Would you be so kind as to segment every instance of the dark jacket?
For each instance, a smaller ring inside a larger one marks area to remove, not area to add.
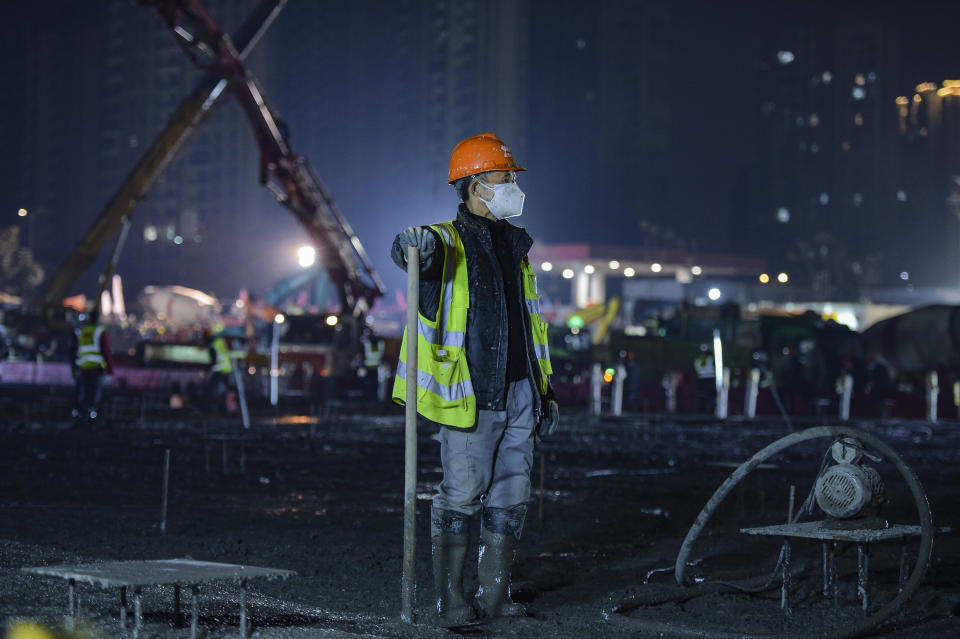
[[[501,266],[496,256],[490,231],[483,222],[461,205],[454,223],[465,249],[468,274],[470,305],[468,311],[465,349],[478,409],[489,410],[505,410],[508,330],[521,330],[528,363],[528,377],[533,387],[535,419],[541,418],[540,399],[534,376],[541,374],[533,347],[532,335],[527,312],[521,313],[524,326],[508,328],[507,310]],[[437,255],[421,265],[420,284],[420,313],[431,319],[435,319],[439,305],[443,258],[439,250],[445,245],[437,234]],[[518,285],[517,290],[523,295],[522,271],[520,265],[534,242],[523,228],[510,225],[507,230],[509,243],[512,247]],[[405,253],[396,238],[390,253],[397,264],[405,269]],[[525,302],[521,300],[521,307],[525,309]]]

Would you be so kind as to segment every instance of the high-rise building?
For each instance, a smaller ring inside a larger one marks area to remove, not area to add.
[[[801,22],[762,40],[763,49],[755,58],[757,105],[760,115],[760,150],[753,175],[741,194],[739,248],[758,250],[776,266],[790,271],[793,281],[811,286],[816,297],[856,296],[861,286],[881,284],[893,266],[888,230],[897,228],[895,122],[888,104],[898,77],[898,38],[896,30],[879,23],[823,21]]]
[[[960,282],[960,80],[944,80],[941,85],[927,81],[917,84],[912,94],[899,96],[886,107],[897,112],[898,124],[898,156],[900,160],[896,197],[904,219],[909,221],[900,237],[905,247],[923,247],[919,253],[908,251],[909,261],[902,265],[902,279],[928,281],[941,286],[957,287]]]

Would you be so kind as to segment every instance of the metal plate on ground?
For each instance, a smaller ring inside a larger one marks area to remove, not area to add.
[[[262,577],[269,579],[285,579],[296,574],[293,570],[182,559],[158,560],[105,562],[88,564],[32,567],[22,567],[22,572],[60,578],[105,587],[168,585],[190,585],[219,580],[239,581]]]
[[[741,529],[740,532],[745,534],[784,537],[794,537],[841,541],[858,542],[864,543],[878,541],[900,539],[907,536],[917,536],[921,534],[920,526],[896,524],[885,528],[839,528],[835,524],[831,525],[823,521],[815,521],[793,524],[785,524]],[[937,532],[948,532],[950,528],[939,528]]]

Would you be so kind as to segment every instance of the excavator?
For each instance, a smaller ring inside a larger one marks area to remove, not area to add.
[[[142,4],[155,10],[194,65],[206,72],[204,77],[183,101],[71,253],[33,302],[29,314],[42,317],[48,331],[69,327],[64,302],[72,288],[112,240],[117,239],[111,256],[100,278],[94,303],[99,305],[112,280],[135,211],[163,172],[228,94],[238,102],[246,116],[260,150],[259,180],[297,220],[316,249],[318,268],[339,299],[338,336],[326,357],[351,361],[361,349],[360,339],[365,325],[365,315],[385,290],[365,251],[363,245],[307,159],[294,153],[288,141],[285,128],[244,61],[283,7],[286,0],[262,0],[232,38],[224,33],[201,0],[138,0]],[[265,307],[274,315],[278,312],[271,304]],[[259,318],[271,323],[274,316]]]

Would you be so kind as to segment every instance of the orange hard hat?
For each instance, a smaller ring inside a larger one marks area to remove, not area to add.
[[[451,184],[462,178],[489,171],[522,171],[526,170],[517,165],[508,146],[493,133],[483,133],[466,138],[455,146],[451,154],[449,169],[449,183]]]

